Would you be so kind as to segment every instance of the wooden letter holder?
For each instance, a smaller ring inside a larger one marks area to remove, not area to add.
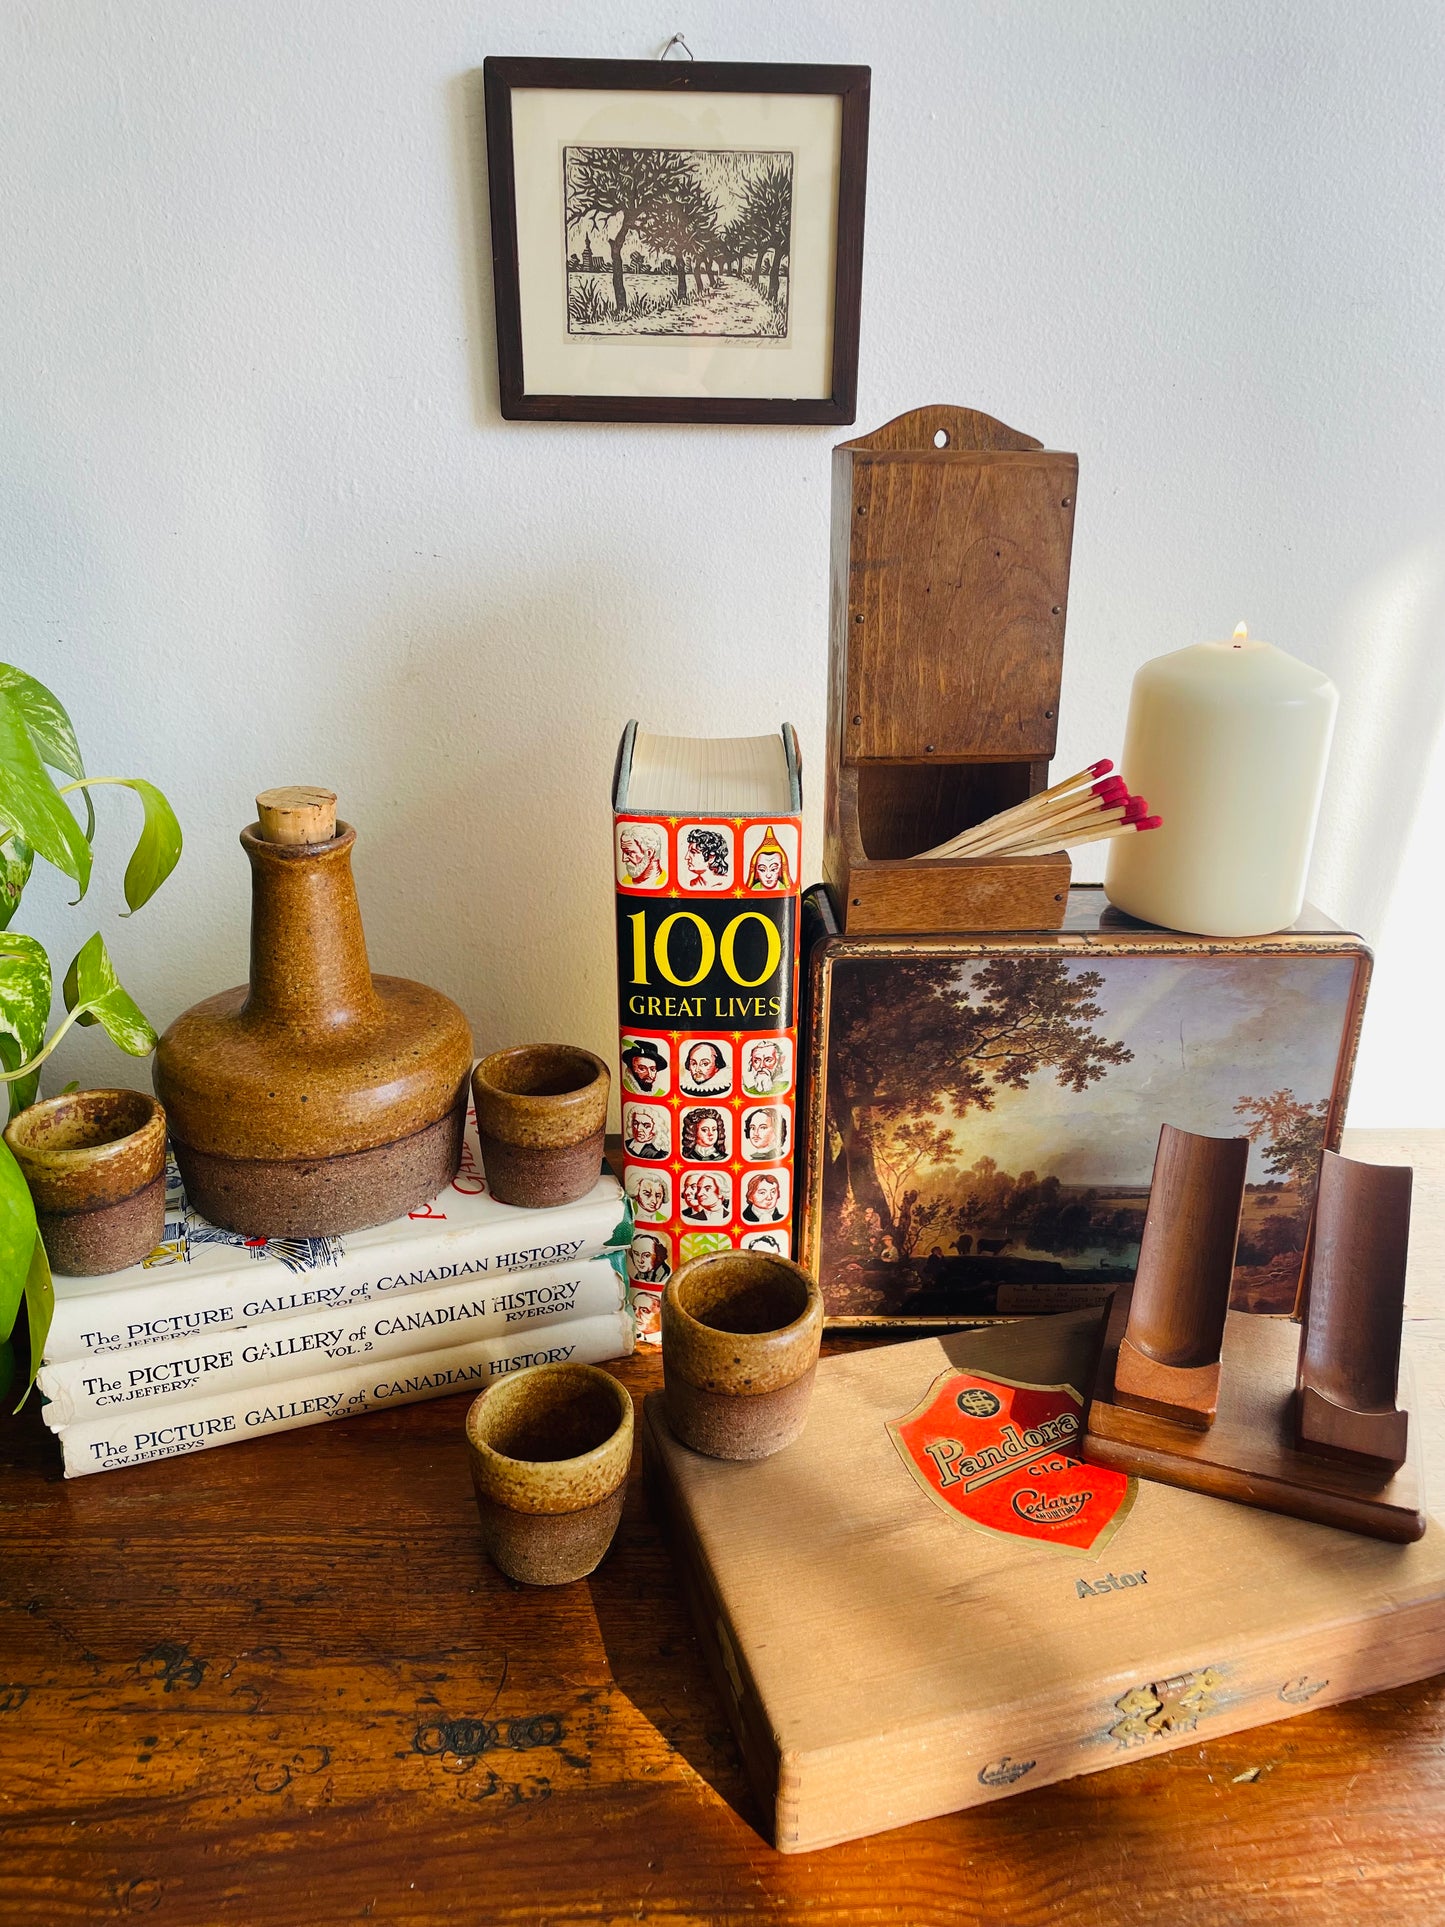
[[[1316,1202],[1312,1255],[1302,1332],[1288,1320],[1226,1310],[1248,1141],[1202,1138],[1163,1127],[1135,1285],[1118,1290],[1111,1303],[1086,1423],[1085,1457],[1118,1470],[1384,1539],[1412,1542],[1426,1526],[1417,1450],[1405,1412],[1397,1407],[1411,1181],[1409,1168],[1370,1166],[1324,1152]]]
[[[1071,866],[1063,851],[1035,857],[907,860],[1042,789],[1055,747],[1078,461],[973,410],[937,404],[915,410],[834,450],[825,873],[847,934],[1059,928],[1067,900]]]

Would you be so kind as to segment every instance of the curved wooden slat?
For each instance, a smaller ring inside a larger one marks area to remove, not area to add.
[[[1120,1346],[1115,1395],[1120,1402],[1204,1428],[1212,1421],[1217,1406],[1220,1357],[1242,1209],[1249,1144],[1248,1138],[1213,1138],[1165,1125],[1161,1131],[1127,1330]]]
[[[1319,1182],[1305,1325],[1300,1348],[1298,1419],[1301,1443],[1309,1448],[1366,1455],[1393,1466],[1404,1462],[1409,1421],[1396,1407],[1413,1173],[1411,1167],[1371,1165],[1324,1152]]]

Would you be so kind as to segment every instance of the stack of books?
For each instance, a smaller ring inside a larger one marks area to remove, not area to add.
[[[57,1277],[55,1311],[38,1380],[47,1425],[60,1436],[66,1477],[119,1468],[485,1385],[503,1373],[546,1361],[601,1362],[631,1352],[634,1332],[624,1275],[631,1220],[622,1186],[606,1171],[585,1199],[550,1210],[528,1210],[501,1204],[489,1195],[470,1117],[461,1168],[451,1186],[428,1205],[390,1224],[342,1237],[250,1240],[207,1223],[189,1206],[173,1163],[169,1169],[164,1243],[141,1265],[99,1278]]]

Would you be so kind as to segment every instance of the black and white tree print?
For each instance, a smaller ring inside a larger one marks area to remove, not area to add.
[[[788,332],[793,155],[786,151],[567,146],[564,151],[568,332],[588,336],[695,335],[758,341],[785,338]]]

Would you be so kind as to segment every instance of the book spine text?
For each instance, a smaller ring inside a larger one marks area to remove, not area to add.
[[[407,1293],[397,1300],[338,1313],[326,1309],[230,1331],[214,1341],[173,1338],[106,1357],[43,1365],[36,1383],[48,1402],[44,1416],[52,1430],[140,1406],[182,1405],[193,1399],[285,1381],[300,1372],[338,1369],[350,1361],[404,1356],[425,1348],[467,1344],[569,1319],[619,1311],[624,1304],[624,1285],[614,1261],[602,1256],[578,1266],[549,1266],[527,1274]]]
[[[542,1213],[517,1213],[519,1221],[418,1236],[391,1247],[359,1245],[330,1265],[314,1270],[290,1271],[277,1262],[240,1263],[237,1268],[196,1273],[181,1265],[157,1269],[152,1282],[58,1299],[45,1349],[46,1363],[98,1358],[171,1339],[212,1342],[240,1328],[315,1311],[329,1314],[391,1301],[405,1293],[563,1264],[578,1265],[609,1250],[624,1212],[614,1194]]]
[[[555,1330],[546,1329],[298,1377],[274,1385],[198,1399],[163,1411],[127,1414],[66,1426],[59,1433],[66,1478],[126,1467],[304,1426],[465,1391],[478,1392],[504,1374],[542,1363],[571,1362],[594,1363],[626,1355],[632,1348],[632,1321],[623,1311],[572,1320]]]

